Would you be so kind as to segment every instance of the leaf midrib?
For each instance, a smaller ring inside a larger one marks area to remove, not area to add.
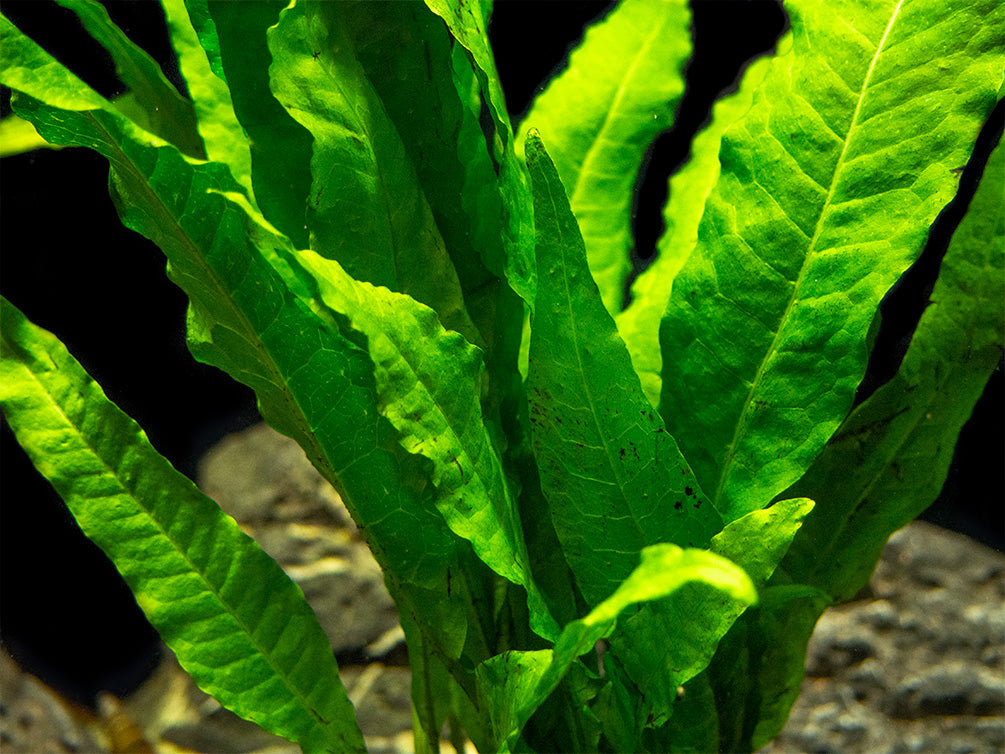
[[[574,188],[569,198],[570,206],[574,208],[578,205],[582,193],[586,188],[587,182],[583,177],[591,173],[591,165],[600,158],[601,144],[606,141],[605,137],[610,128],[621,103],[627,94],[629,88],[628,84],[635,74],[641,62],[645,59],[654,39],[661,33],[664,23],[660,23],[655,26],[647,36],[643,45],[638,48],[637,54],[633,56],[631,63],[624,75],[601,125],[594,137],[584,157],[577,174]]]
[[[768,349],[760,362],[747,394],[732,436],[727,447],[726,455],[713,496],[713,505],[721,511],[721,503],[731,467],[736,456],[736,445],[742,438],[751,414],[751,406],[767,371],[767,367],[778,349],[780,335],[788,318],[799,298],[798,294],[811,259],[816,252],[816,245],[820,237],[848,151],[875,68],[890,32],[900,13],[904,0],[898,0],[874,54],[863,81],[842,149],[834,169],[827,195],[821,209],[798,275]]]

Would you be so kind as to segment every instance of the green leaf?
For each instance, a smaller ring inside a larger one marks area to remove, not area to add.
[[[364,0],[344,4],[346,25],[359,61],[402,140],[459,279],[466,308],[476,326],[491,381],[485,393],[485,417],[512,417],[520,386],[516,363],[523,321],[523,304],[506,284],[505,273],[511,238],[520,237],[519,217],[508,211],[506,189],[495,169],[493,150],[479,123],[482,101],[475,72],[461,45],[455,44],[444,22],[421,3],[375,3]]]
[[[704,497],[674,441],[642,393],[627,352],[591,278],[582,241],[562,185],[539,137],[532,132],[525,146],[533,185],[537,234],[538,290],[532,322],[528,384],[534,451],[540,467],[542,485],[565,556],[589,605],[596,605],[611,594],[628,575],[642,546],[663,542],[702,546],[722,527],[717,513]]]
[[[797,480],[847,415],[867,360],[868,332],[881,298],[922,249],[931,222],[954,193],[958,180],[954,169],[966,162],[981,124],[993,105],[1005,65],[1005,12],[994,0],[955,8],[937,0],[886,0],[869,5],[798,0],[790,5],[792,32],[783,40],[749,111],[724,134],[720,151],[721,177],[707,204],[699,229],[699,245],[676,279],[660,332],[663,359],[662,414],[712,501],[729,521],[758,507]]]
[[[24,35],[4,16],[0,13],[0,35],[4,39],[0,49],[0,81],[13,90],[23,92],[36,98],[42,98],[55,107],[71,110],[101,109],[111,104],[94,91],[28,37]]]
[[[711,123],[696,136],[691,146],[691,158],[681,170],[669,179],[668,200],[663,209],[664,231],[657,244],[657,257],[633,282],[631,290],[632,300],[626,309],[614,317],[621,335],[625,341],[647,397],[652,405],[658,407],[660,398],[662,362],[658,336],[659,324],[669,300],[673,281],[697,243],[699,222],[702,216],[707,198],[720,174],[719,152],[722,136],[726,129],[750,107],[753,93],[765,75],[770,60],[765,58],[754,63],[744,72],[737,92],[718,101],[713,108]]]
[[[197,359],[218,367],[256,391],[262,416],[275,428],[298,441],[320,473],[338,489],[381,566],[399,579],[403,607],[429,618],[430,640],[448,658],[457,658],[464,647],[468,618],[462,595],[449,591],[450,569],[458,572],[459,545],[434,507],[424,468],[400,447],[394,428],[380,416],[369,354],[342,335],[326,308],[311,301],[306,285],[297,281],[288,258],[293,252],[288,240],[263,224],[243,207],[223,197],[241,195],[241,190],[224,165],[193,161],[138,129],[111,108],[71,112],[17,93],[13,105],[49,142],[93,148],[109,160],[111,190],[124,224],[154,241],[167,256],[169,276],[190,296],[189,346]],[[26,76],[21,83],[51,100],[71,101],[59,82],[74,83],[58,67],[38,80]],[[79,82],[84,91],[75,93],[76,101],[105,103]],[[8,35],[3,50],[20,38]],[[448,599],[429,600],[430,590]]]
[[[52,148],[45,140],[41,138],[35,129],[27,122],[15,115],[11,115],[0,120],[0,157],[11,156],[42,148]]]
[[[312,140],[309,133],[289,115],[272,94],[269,82],[269,70],[272,58],[266,39],[266,30],[276,24],[281,10],[288,5],[288,0],[257,0],[253,2],[234,2],[230,0],[185,0],[192,22],[212,69],[228,86],[235,113],[250,145],[253,189],[258,206],[269,222],[290,238],[296,248],[305,248],[309,245],[305,217],[311,183],[310,166]]]
[[[897,374],[860,405],[842,426],[794,491],[815,495],[820,504],[782,566],[791,580],[818,586],[838,601],[848,600],[866,584],[887,537],[919,515],[937,497],[945,479],[959,432],[971,413],[1005,347],[1005,155],[1005,145],[999,144],[991,155],[979,187],[943,261],[936,286]]]
[[[0,299],[2,334],[0,362],[0,405],[18,440],[40,472],[54,485],[86,535],[102,548],[123,575],[144,613],[198,684],[230,710],[300,744],[305,752],[366,751],[329,642],[300,590],[271,558],[225,513],[155,451],[138,425],[107,399],[99,387],[53,335],[33,325],[7,299]]]
[[[711,751],[757,751],[783,727],[800,688],[806,654],[806,642],[789,642],[789,636],[809,637],[820,615],[830,602],[826,594],[805,585],[771,585],[759,591],[759,604],[742,615],[721,642],[708,669],[684,685],[684,693],[675,705],[674,714],[663,728],[647,733],[648,750],[703,753]],[[752,739],[758,720],[770,722],[776,732],[767,738],[759,735]]]
[[[654,137],[671,126],[673,114],[684,89],[683,69],[691,51],[690,16],[686,0],[622,0],[612,13],[589,29],[579,47],[571,53],[567,67],[535,100],[519,131],[522,135],[529,128],[537,129],[548,146],[583,234],[590,268],[607,310],[613,314],[622,309],[626,280],[631,269],[630,252],[634,245],[631,224],[634,188],[646,151]]]
[[[274,61],[270,69],[272,91],[289,113],[313,135],[312,180],[307,216],[311,248],[326,258],[337,260],[352,277],[409,295],[436,310],[444,325],[477,342],[477,331],[466,313],[457,276],[402,142],[355,55],[344,21],[345,10],[340,3],[298,3],[284,10],[277,25],[269,30],[269,42]]]
[[[482,6],[461,0],[425,0],[426,7],[443,19],[454,38],[462,45],[476,70],[481,87],[486,96],[492,119],[496,125],[494,153],[497,163],[501,163],[504,151],[511,149],[512,133],[505,98],[495,66],[487,34],[488,18],[484,16]]]
[[[806,647],[818,618],[828,605],[849,600],[867,583],[885,543],[893,532],[920,514],[939,495],[958,435],[1000,359],[1005,340],[1005,149],[999,145],[991,156],[976,196],[953,238],[931,298],[897,374],[854,410],[801,481],[787,492],[816,495],[816,507],[806,519],[769,584],[754,615],[745,615],[724,642],[729,654],[716,657],[709,672],[716,695],[730,694],[732,717],[719,710],[717,746],[724,750],[756,750],[779,733],[784,725],[802,680]]]
[[[181,96],[164,75],[156,61],[129,39],[111,20],[104,6],[94,0],[56,0],[76,14],[91,36],[109,52],[115,64],[117,74],[129,90],[128,95],[116,99],[116,107],[143,128],[174,144],[185,153],[194,157],[205,157],[205,151],[198,134],[192,102]]]
[[[634,691],[635,725],[636,730],[661,726],[667,721],[676,702],[678,687],[705,669],[713,658],[718,642],[731,628],[747,607],[743,604],[723,605],[717,592],[697,583],[664,600],[647,605],[624,621],[611,639],[610,654],[622,665]],[[777,503],[769,508],[752,512],[729,524],[713,538],[710,547],[711,552],[727,558],[744,570],[757,590],[761,591],[783,557],[813,504],[807,499],[794,499]]]
[[[471,87],[470,96],[475,97],[487,114],[486,119],[479,118],[480,127],[502,189],[504,204],[504,241],[506,252],[505,274],[512,289],[531,307],[534,299],[536,267],[533,256],[534,251],[532,209],[526,173],[517,152],[501,86],[492,55],[486,30],[488,21],[485,5],[471,3],[464,0],[425,0],[425,5],[445,22],[452,36],[470,62],[476,78]],[[463,85],[466,72],[458,61],[455,65],[459,93],[464,97]]]
[[[205,148],[208,159],[228,165],[232,174],[252,197],[251,156],[248,140],[237,119],[229,90],[224,79],[213,71],[207,53],[202,47],[183,0],[161,0],[172,45],[177,55],[179,67],[193,101],[197,127]]]
[[[517,737],[530,716],[555,689],[578,657],[593,649],[596,642],[613,634],[619,614],[632,604],[665,599],[689,584],[698,583],[719,592],[719,606],[723,608],[738,606],[737,615],[744,607],[757,602],[756,590],[744,572],[725,558],[709,552],[679,548],[671,544],[659,544],[641,549],[641,560],[617,589],[586,616],[567,625],[562,631],[552,650],[506,652],[486,660],[476,670],[480,691],[490,708],[500,752],[511,751]]]
[[[306,250],[296,258],[318,283],[321,299],[366,336],[367,347],[375,368],[376,387],[381,411],[399,431],[400,442],[409,453],[423,456],[432,463],[431,481],[438,491],[434,502],[453,532],[470,542],[477,555],[496,572],[528,590],[532,626],[544,637],[553,639],[558,630],[533,582],[516,506],[498,453],[483,421],[479,394],[484,367],[479,350],[458,334],[444,329],[433,310],[407,296],[352,279],[336,262]]]

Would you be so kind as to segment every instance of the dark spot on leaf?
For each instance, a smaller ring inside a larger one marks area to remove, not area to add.
[[[694,493],[695,494],[693,490],[690,486],[686,486],[685,489],[685,494],[688,496],[694,496]]]
[[[675,501],[674,506],[675,510],[681,510],[683,506],[683,503],[679,501]]]

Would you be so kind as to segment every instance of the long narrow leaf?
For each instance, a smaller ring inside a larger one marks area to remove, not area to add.
[[[232,174],[252,196],[250,144],[237,119],[229,90],[224,80],[213,71],[205,49],[201,45],[183,0],[160,0],[164,10],[172,45],[178,57],[179,67],[187,85],[197,119],[196,124],[206,150],[208,159],[228,165]]]
[[[646,394],[652,404],[658,407],[660,399],[662,362],[659,341],[659,325],[669,301],[674,279],[691,254],[698,240],[698,225],[703,214],[706,200],[719,177],[720,165],[718,157],[722,136],[726,129],[749,108],[755,89],[764,77],[770,59],[762,59],[752,64],[744,73],[738,91],[715,104],[710,124],[694,138],[691,147],[691,156],[687,164],[669,180],[667,202],[663,209],[664,231],[657,244],[657,256],[632,284],[632,300],[626,309],[615,316],[619,331],[625,340]]]
[[[518,512],[498,453],[483,421],[479,395],[483,368],[479,351],[460,335],[444,329],[433,310],[404,295],[353,280],[339,265],[312,252],[302,252],[297,258],[318,283],[322,300],[366,335],[367,345],[375,366],[376,386],[382,412],[398,430],[405,449],[432,461],[432,481],[438,491],[435,504],[452,530],[471,544],[477,554],[492,570],[529,591],[531,624],[546,638],[554,638],[558,630],[532,580]]]
[[[871,4],[794,0],[789,7],[792,27],[748,111],[722,138],[722,175],[706,207],[699,231],[700,244],[676,279],[660,333],[663,356],[662,414],[712,500],[729,520],[756,508],[796,481],[847,415],[868,357],[868,331],[881,298],[922,249],[931,222],[953,194],[980,127],[994,103],[1005,65],[1005,7],[993,0],[956,7],[937,0],[887,0]]]
[[[715,590],[693,587],[660,601],[648,604],[624,620],[610,639],[610,655],[622,668],[634,693],[626,704],[630,714],[617,725],[609,718],[604,729],[621,728],[632,731],[635,737],[628,749],[643,747],[638,738],[644,729],[656,729],[673,719],[672,713],[678,699],[678,688],[704,670],[716,654],[719,643],[746,609],[746,604],[724,603]],[[812,506],[811,500],[793,499],[777,503],[766,510],[754,511],[730,523],[711,540],[709,551],[727,558],[745,571],[759,594],[786,553]],[[657,746],[648,750],[675,750],[673,746]]]
[[[366,751],[328,641],[300,590],[265,552],[227,515],[153,449],[140,427],[106,398],[103,392],[53,335],[33,325],[7,299],[0,299],[2,334],[0,361],[0,405],[19,442],[42,474],[55,486],[83,531],[105,551],[126,580],[142,609],[189,674],[226,707],[268,730],[298,742],[305,752]]]
[[[822,504],[782,566],[791,579],[823,588],[837,601],[849,600],[867,581],[887,537],[919,515],[938,495],[946,476],[958,436],[1005,348],[1005,146],[1000,143],[991,155],[978,190],[948,249],[935,287],[897,374],[855,410],[794,490],[816,495]]]
[[[528,390],[534,446],[541,472],[541,481],[566,558],[589,605],[596,605],[612,593],[633,568],[636,554],[646,545],[669,541],[685,546],[704,546],[721,527],[721,519],[703,495],[676,444],[644,396],[627,351],[589,273],[583,243],[562,184],[539,137],[532,133],[525,146],[533,184],[537,235],[538,291],[532,323]]]
[[[1005,346],[1005,146],[1000,144],[992,155],[974,199],[947,252],[933,293],[897,374],[853,412],[792,492],[814,494],[817,502],[771,580],[756,614],[742,617],[736,636],[727,636],[728,654],[717,656],[705,680],[718,695],[727,690],[739,700],[732,716],[718,716],[715,748],[756,750],[780,732],[802,680],[806,647],[817,620],[827,605],[851,599],[868,581],[888,536],[922,512],[937,496],[945,478],[960,429],[969,416]]]
[[[505,272],[510,285],[528,305],[532,305],[536,280],[536,266],[533,260],[534,249],[532,211],[526,173],[518,156],[503,92],[489,44],[487,32],[487,17],[482,15],[483,6],[462,0],[425,0],[425,4],[445,22],[451,34],[469,59],[477,79],[477,95],[488,116],[480,122],[503,193],[506,220],[503,239],[507,250]]]
[[[311,184],[310,166],[311,135],[288,114],[272,94],[269,84],[269,68],[272,60],[266,39],[266,31],[277,22],[281,10],[288,4],[288,0],[257,0],[253,2],[234,2],[230,0],[184,0],[195,30],[213,71],[227,84],[235,113],[249,143],[251,155],[252,183],[258,206],[269,222],[291,239],[297,249],[308,247],[305,213]]]
[[[108,52],[114,61],[117,73],[129,90],[126,96],[116,100],[116,106],[144,128],[179,147],[186,154],[196,157],[205,157],[205,151],[198,134],[192,102],[181,96],[164,75],[156,61],[147,53],[136,45],[111,20],[104,6],[94,0],[56,0],[62,5],[75,12],[87,30]]]
[[[516,362],[523,322],[523,304],[506,283],[505,272],[511,239],[520,236],[519,218],[506,210],[507,190],[495,168],[493,149],[479,122],[482,103],[478,78],[462,46],[454,42],[444,22],[421,3],[375,3],[365,0],[345,4],[345,21],[360,63],[401,138],[457,274],[468,313],[478,329],[491,384],[484,393],[486,416],[505,426],[513,413],[520,387]],[[416,37],[424,40],[422,45],[413,44]]]
[[[314,139],[311,162],[312,182],[306,217],[312,249],[327,258],[336,260],[355,278],[407,294],[436,310],[444,325],[478,342],[477,330],[468,318],[456,273],[398,133],[359,64],[347,31],[342,4],[297,2],[282,12],[279,23],[268,32],[273,60],[269,75],[273,92],[289,113],[311,133]]]
[[[264,227],[225,195],[241,196],[241,190],[223,165],[188,160],[172,147],[153,140],[108,106],[106,102],[56,64],[27,75],[3,67],[4,82],[47,99],[43,101],[17,92],[14,107],[51,142],[95,149],[110,161],[112,189],[123,223],[154,241],[169,259],[169,275],[190,297],[189,346],[198,359],[219,367],[256,391],[262,415],[277,429],[297,440],[325,478],[335,484],[383,568],[396,574],[403,601],[427,617],[437,645],[446,657],[457,658],[463,648],[468,620],[461,595],[449,591],[450,569],[458,570],[459,546],[433,505],[424,469],[399,446],[394,428],[380,416],[369,354],[344,337],[322,305],[312,309],[309,297],[301,298],[286,258],[292,251],[286,238]],[[10,24],[3,52],[15,41],[31,46]],[[447,600],[428,600],[429,591],[448,595]],[[77,109],[61,109],[50,102],[74,103]]]
[[[673,114],[684,89],[683,68],[691,51],[690,14],[685,0],[623,0],[607,17],[592,26],[569,59],[568,68],[553,80],[535,100],[519,131],[537,128],[548,148],[566,190],[585,242],[590,268],[609,313],[621,311],[626,280],[631,268],[630,253],[634,245],[631,227],[634,186],[646,152],[655,135],[671,127]]]

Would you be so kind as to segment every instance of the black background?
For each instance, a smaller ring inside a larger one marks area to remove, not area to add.
[[[0,291],[38,324],[56,333],[116,403],[144,427],[155,447],[190,477],[200,454],[225,434],[258,420],[251,391],[191,359],[184,345],[185,296],[165,278],[163,255],[147,241],[122,227],[107,194],[107,163],[95,154],[78,148],[7,157],[0,164]],[[33,469],[3,423],[0,483],[0,634],[6,647],[26,668],[79,701],[89,703],[102,688],[121,695],[141,681],[157,660],[157,639],[105,556],[84,538],[58,497]],[[695,53],[688,70],[688,87],[674,126],[652,148],[635,218],[640,257],[644,257],[659,235],[667,175],[687,157],[687,143],[708,116],[713,97],[734,84],[742,62],[772,47],[787,23],[777,3],[766,1],[700,1],[693,3]],[[512,114],[522,114],[541,83],[559,67],[587,21],[605,14],[610,2],[497,0],[491,30],[499,70]],[[926,516],[1000,548],[1005,544],[1003,509],[1002,373],[1000,367],[962,435],[946,490]],[[863,391],[867,392],[894,373],[909,336],[924,307],[950,230],[962,215],[963,205],[947,209],[922,259],[887,298],[883,328]],[[106,97],[120,92],[109,59],[78,26],[72,13],[40,0],[3,2],[3,12]],[[131,37],[163,63],[167,76],[178,79],[157,3],[107,2],[112,16]],[[971,192],[979,174],[969,169],[962,180]],[[9,111],[9,92],[3,92],[4,115]]]

